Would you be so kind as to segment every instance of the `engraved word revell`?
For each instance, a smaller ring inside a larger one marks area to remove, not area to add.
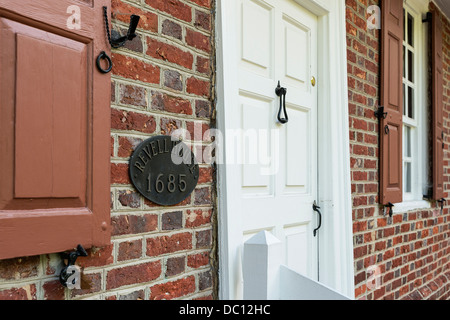
[[[159,205],[175,205],[186,199],[193,191],[198,183],[199,173],[199,168],[195,157],[188,146],[180,141],[172,141],[171,136],[155,136],[141,143],[136,149],[130,159],[129,166],[129,172],[131,180],[136,189],[140,193],[147,199]]]

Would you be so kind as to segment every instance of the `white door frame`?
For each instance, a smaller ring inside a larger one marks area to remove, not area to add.
[[[318,44],[318,62],[319,70],[317,82],[319,87],[318,111],[318,139],[319,203],[323,217],[319,243],[320,249],[320,282],[351,298],[354,296],[353,243],[350,165],[348,108],[347,63],[345,12],[345,0],[294,0],[318,16],[319,27]],[[240,265],[243,243],[243,238],[240,217],[234,212],[239,212],[239,190],[231,187],[236,175],[223,164],[218,164],[218,206],[219,298],[225,300],[236,299],[236,292],[241,289],[242,284],[237,275],[241,274]],[[217,0],[216,13],[216,81],[217,100],[216,109],[217,128],[223,133],[225,145],[227,138],[226,131],[228,120],[234,111],[231,106],[238,106],[238,76],[235,64],[238,60],[236,56],[236,41],[235,37],[237,22],[237,1]]]

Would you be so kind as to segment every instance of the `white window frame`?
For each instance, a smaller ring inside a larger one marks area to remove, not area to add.
[[[427,91],[428,81],[427,70],[428,60],[427,51],[428,35],[427,37],[428,23],[421,22],[428,11],[428,0],[405,0],[404,5],[406,12],[406,19],[409,13],[414,19],[414,62],[413,66],[414,70],[414,120],[403,115],[403,131],[406,125],[414,129],[411,132],[411,156],[409,160],[411,161],[411,192],[406,192],[406,178],[404,152],[405,148],[406,136],[403,137],[402,155],[403,179],[403,202],[395,205],[395,212],[402,212],[423,208],[430,208],[430,202],[423,199],[423,196],[427,193],[428,169],[428,143],[427,139],[428,135],[427,111],[429,104],[427,97]],[[406,35],[403,43],[408,49],[407,39]],[[407,63],[408,53],[406,50],[404,65]],[[403,84],[410,83],[407,79],[403,78]]]

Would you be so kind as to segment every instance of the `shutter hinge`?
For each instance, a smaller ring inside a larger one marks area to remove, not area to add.
[[[379,106],[377,110],[374,113],[376,117],[380,120],[382,119],[386,119],[388,114],[388,113],[383,110],[385,110],[384,106]]]

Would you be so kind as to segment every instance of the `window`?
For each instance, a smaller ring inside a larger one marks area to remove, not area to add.
[[[442,46],[443,40],[441,15],[436,11],[428,13],[428,0],[382,0],[381,57],[380,110],[376,113],[380,120],[380,193],[379,200],[384,207],[409,208],[419,201],[419,207],[424,205],[424,196],[432,202],[443,200],[443,155],[444,145],[443,116],[443,59]],[[421,17],[426,14],[427,19],[424,24]]]
[[[405,4],[403,12],[403,129],[403,202],[422,200],[423,196],[428,194],[429,184],[427,163],[429,163],[427,134],[428,127],[427,123],[429,102],[426,93],[426,89],[428,85],[426,69],[427,64],[426,45],[427,41],[426,32],[427,25],[422,23],[422,14],[407,4]]]

